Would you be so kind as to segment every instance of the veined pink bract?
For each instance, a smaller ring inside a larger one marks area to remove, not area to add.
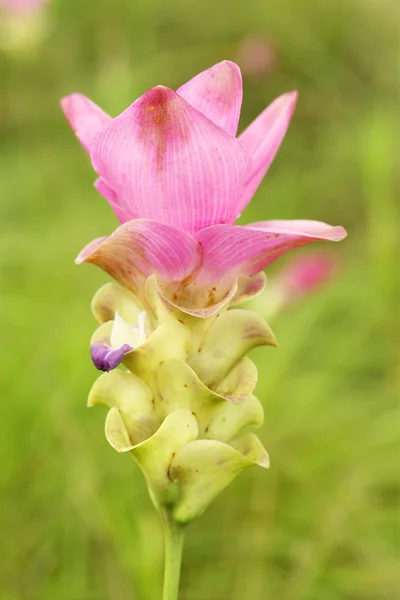
[[[239,275],[253,277],[282,255],[293,249],[320,240],[339,241],[347,235],[344,229],[313,221],[265,221],[237,227],[234,222],[251,199],[274,158],[287,130],[297,99],[297,92],[287,93],[273,101],[240,136],[236,137],[242,99],[241,71],[233,62],[223,61],[198,75],[175,91],[160,85],[148,91],[114,120],[87,98],[77,93],[62,99],[62,107],[79,140],[90,156],[94,168],[99,176],[94,186],[108,201],[122,225],[109,237],[92,241],[78,256],[77,262],[91,262],[101,267],[124,286],[138,294],[144,280],[152,274],[156,275],[161,290],[168,299],[188,311],[207,308],[208,312],[228,294]]]

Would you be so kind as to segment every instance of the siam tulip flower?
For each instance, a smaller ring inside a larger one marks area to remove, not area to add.
[[[250,349],[263,345],[276,346],[275,336],[259,314],[236,308],[228,308],[229,302],[221,303],[217,312],[194,315],[181,310],[161,296],[155,276],[146,279],[140,298],[126,288],[114,283],[107,283],[95,294],[92,304],[93,314],[100,325],[91,339],[92,358],[98,368],[107,371],[95,382],[89,395],[88,406],[104,405],[108,408],[105,429],[107,441],[118,453],[129,453],[144,473],[153,502],[164,522],[166,539],[166,570],[164,600],[176,600],[179,580],[179,564],[183,535],[187,524],[202,514],[213,499],[242,471],[254,465],[269,468],[269,457],[261,442],[250,430],[263,423],[263,407],[254,394],[257,378],[257,368],[246,355]],[[260,282],[242,278],[238,287],[237,301],[250,296],[260,288]],[[112,369],[122,361],[124,369]]]
[[[180,559],[185,526],[201,514],[224,487],[245,469],[253,465],[269,468],[268,454],[251,429],[263,423],[263,408],[254,394],[258,371],[246,353],[256,346],[277,344],[270,328],[259,315],[235,306],[260,292],[265,284],[263,269],[290,250],[319,240],[340,241],[346,234],[343,228],[314,221],[265,221],[243,226],[233,224],[254,194],[280,146],[294,110],[297,95],[293,91],[275,100],[240,136],[236,137],[242,97],[241,72],[235,64],[225,60],[195,77],[175,91],[159,85],[144,94],[114,120],[80,93],[63,98],[62,107],[98,175],[94,186],[105,197],[121,224],[111,235],[91,241],[79,254],[77,263],[88,262],[99,266],[118,282],[104,285],[93,298],[92,311],[99,325],[91,340],[92,359],[97,368],[106,371],[95,383],[89,395],[88,405],[104,404],[108,409],[105,431],[107,440],[116,451],[130,454],[144,473],[152,500],[164,523],[166,539],[166,566],[163,600],[177,600]]]
[[[117,117],[113,119],[86,97],[76,93],[62,99],[62,108],[82,145],[89,154],[98,177],[94,186],[107,200],[122,225],[111,236],[97,239],[84,248],[76,261],[97,264],[125,287],[140,295],[144,280],[153,273],[165,297],[189,313],[204,308],[209,315],[217,304],[232,294],[238,275],[254,276],[289,250],[320,240],[339,241],[346,235],[344,229],[313,221],[264,221],[241,227],[233,224],[253,196],[274,158],[287,130],[297,99],[297,92],[287,93],[275,100],[240,136],[236,137],[242,99],[241,71],[233,62],[224,61],[198,75],[175,91],[160,85],[148,91]]]

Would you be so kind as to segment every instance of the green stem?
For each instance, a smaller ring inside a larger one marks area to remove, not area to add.
[[[163,600],[178,600],[180,574],[182,557],[182,553],[185,530],[184,526],[177,524],[169,513],[163,513],[163,519],[165,538],[165,560],[164,583]]]

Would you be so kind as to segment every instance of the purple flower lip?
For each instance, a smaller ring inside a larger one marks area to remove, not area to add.
[[[91,349],[91,355],[94,366],[99,370],[108,372],[116,368],[122,361],[125,354],[134,349],[129,344],[125,344],[118,349],[113,349],[109,346],[104,344],[91,344],[90,351]]]

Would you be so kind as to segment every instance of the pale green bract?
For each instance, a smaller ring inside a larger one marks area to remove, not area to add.
[[[274,335],[263,319],[257,314],[231,306],[260,290],[248,277],[235,282],[235,289],[221,305],[219,311],[207,316],[185,313],[165,299],[159,290],[154,277],[148,277],[140,300],[129,291],[114,283],[105,284],[96,294],[92,303],[93,314],[100,325],[93,336],[92,343],[110,344],[115,319],[122,319],[132,327],[146,311],[146,334],[139,345],[125,355],[122,368],[100,375],[89,393],[88,406],[102,404],[108,406],[105,429],[107,441],[119,452],[129,452],[144,473],[154,504],[160,512],[167,509],[177,523],[186,524],[201,514],[209,504],[240,472],[253,465],[269,468],[268,454],[259,440],[250,430],[263,423],[263,407],[253,393],[257,379],[256,366],[246,355],[249,350],[259,345],[277,345]]]

